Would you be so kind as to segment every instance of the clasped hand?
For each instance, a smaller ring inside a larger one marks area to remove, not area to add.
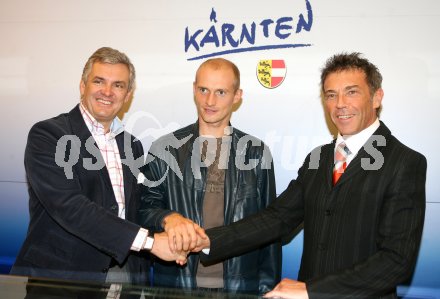
[[[198,252],[205,248],[209,248],[210,244],[209,239],[204,230],[199,225],[177,213],[172,213],[164,218],[163,224],[164,232],[155,234],[155,241],[151,252],[155,255],[164,260],[169,261],[175,260],[177,264],[184,265],[187,260],[187,255],[191,252]]]

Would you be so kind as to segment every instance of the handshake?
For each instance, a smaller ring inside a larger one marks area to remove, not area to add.
[[[176,263],[182,265],[186,264],[188,254],[192,252],[198,252],[205,248],[209,248],[210,244],[210,241],[203,228],[198,225],[189,219],[186,218],[179,214],[174,212],[165,217],[163,223],[164,232],[155,234],[154,236],[155,240],[152,248],[150,252],[163,260],[168,261],[176,261]]]
[[[155,234],[155,239],[151,253],[164,260],[169,261],[176,261],[177,264],[182,265],[186,264],[188,254],[192,252],[198,252],[206,248],[210,248],[210,241],[203,228],[190,220],[177,213],[172,213],[165,217],[162,224],[164,232]],[[309,299],[305,282],[288,279],[283,279],[274,289],[263,296],[265,298],[282,298],[305,299]]]

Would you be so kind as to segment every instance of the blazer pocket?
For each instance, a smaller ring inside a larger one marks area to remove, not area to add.
[[[75,250],[75,246],[72,241],[60,236],[54,234],[50,234],[43,240],[42,240],[36,244],[31,245],[28,250],[24,256],[24,259],[35,266],[49,268],[59,267],[61,265],[70,265],[73,255],[73,251]]]

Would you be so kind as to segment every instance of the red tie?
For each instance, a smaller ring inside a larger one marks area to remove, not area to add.
[[[333,173],[333,185],[335,185],[341,176],[344,172],[346,168],[347,163],[346,162],[347,156],[351,153],[348,148],[343,141],[337,147],[335,153],[335,158],[334,156],[335,163]]]

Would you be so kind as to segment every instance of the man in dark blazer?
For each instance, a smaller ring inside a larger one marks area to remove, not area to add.
[[[308,155],[295,180],[291,181],[287,189],[264,211],[227,227],[221,227],[207,230],[210,243],[205,240],[200,247],[210,247],[209,255],[201,255],[205,261],[222,259],[228,256],[234,256],[271,241],[289,233],[303,223],[304,227],[304,246],[298,280],[285,279],[265,296],[270,297],[297,298],[396,298],[396,286],[409,278],[413,271],[417,256],[423,228],[425,207],[425,184],[427,163],[424,156],[399,142],[378,118],[378,114],[383,96],[381,85],[382,77],[377,68],[358,53],[343,54],[330,57],[322,71],[321,80],[324,107],[338,130],[338,138],[331,143],[317,148]],[[335,155],[338,161],[335,168],[334,159]]]
[[[141,143],[123,130],[122,123],[116,116],[132,95],[135,81],[135,70],[127,56],[119,51],[109,48],[100,48],[90,57],[85,66],[80,84],[81,103],[69,112],[35,124],[30,131],[25,152],[25,166],[28,180],[30,221],[26,238],[10,274],[84,281],[147,283],[147,257],[141,253],[144,248],[165,259],[176,259],[169,251],[166,235],[149,236],[147,231],[135,223],[142,184],[138,183],[138,161],[143,162],[143,149]]]

